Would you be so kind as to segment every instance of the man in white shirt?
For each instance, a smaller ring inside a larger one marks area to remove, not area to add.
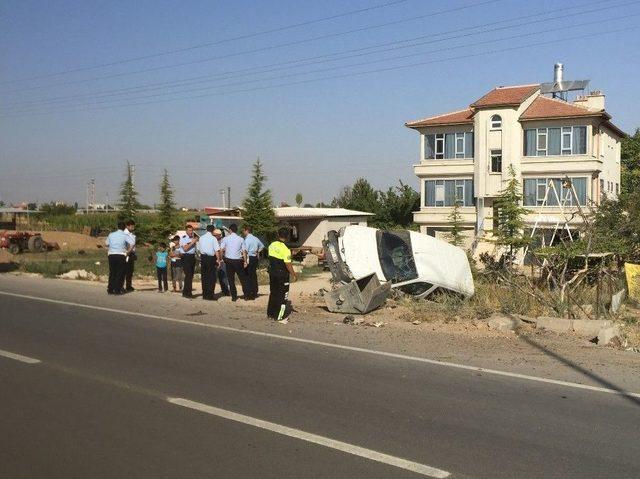
[[[202,296],[204,300],[215,300],[214,292],[216,280],[217,267],[220,259],[220,247],[217,240],[213,235],[214,225],[207,225],[207,231],[203,236],[198,239],[197,248],[200,254],[201,268]]]
[[[235,275],[237,274],[240,281],[245,299],[250,296],[247,290],[245,265],[246,259],[246,251],[244,247],[244,241],[237,233],[237,225],[232,223],[229,227],[230,233],[222,239],[221,246],[227,271],[227,274],[232,301],[237,301],[237,291],[235,283]]]
[[[136,251],[135,244],[136,246],[136,237],[134,233],[135,229],[135,220],[130,219],[125,222],[126,227],[123,232],[128,236],[132,245],[131,250],[127,256],[126,271],[125,280],[126,278],[126,291],[129,292],[135,291],[132,285],[132,280],[134,272],[135,262],[137,260]]]

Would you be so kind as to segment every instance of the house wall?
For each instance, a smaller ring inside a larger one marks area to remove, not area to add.
[[[282,218],[278,220],[279,227],[283,226],[287,227],[296,226],[298,230],[298,241],[290,243],[290,246],[300,248],[300,247],[311,248],[322,248],[322,241],[327,238],[327,233],[332,230],[338,230],[344,226],[355,225],[367,226],[369,216],[354,216],[352,217],[320,218],[307,218],[297,219]]]

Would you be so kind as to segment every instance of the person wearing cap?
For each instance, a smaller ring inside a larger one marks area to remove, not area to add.
[[[193,298],[192,287],[193,278],[195,271],[195,261],[196,245],[198,241],[198,237],[194,233],[192,225],[187,225],[186,230],[186,234],[181,237],[179,243],[180,247],[179,252],[182,258],[184,275],[184,285],[182,293],[182,296],[188,298]]]
[[[225,262],[221,259],[218,263],[217,274],[218,283],[220,284],[221,291],[224,296],[229,296],[230,294]],[[213,235],[217,240],[220,245],[223,237],[221,230],[216,228],[213,232]],[[214,286],[215,289],[215,283]]]
[[[244,239],[244,248],[246,252],[246,258],[245,267],[247,275],[247,289],[248,295],[247,299],[252,300],[256,299],[258,295],[258,289],[257,268],[260,254],[264,248],[264,244],[257,237],[252,234],[252,228],[248,226],[243,227]]]
[[[230,292],[232,301],[237,301],[237,291],[235,283],[235,276],[237,275],[242,287],[244,297],[247,298],[246,277],[244,266],[246,259],[246,251],[244,251],[244,243],[242,238],[237,235],[237,224],[232,224],[228,227],[231,233],[222,239],[221,247],[223,251],[224,259],[226,266]]]
[[[267,310],[267,316],[271,319],[281,322],[287,322],[289,316],[291,311],[291,306],[288,300],[290,283],[290,278],[297,279],[297,276],[292,266],[291,259],[291,252],[285,243],[288,237],[289,231],[285,228],[278,229],[278,240],[271,243],[268,249],[269,267],[270,293]]]
[[[213,234],[215,227],[211,224],[206,227],[207,232],[203,236],[198,239],[197,248],[200,254],[201,270],[202,296],[204,300],[215,300],[214,292],[216,279],[217,265],[220,259],[220,247],[217,240]]]

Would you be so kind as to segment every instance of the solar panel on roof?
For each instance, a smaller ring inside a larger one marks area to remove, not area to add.
[[[569,91],[584,90],[588,85],[590,80],[579,80],[575,81],[570,81],[552,82],[544,83],[540,85],[540,90],[541,94],[554,93]]]

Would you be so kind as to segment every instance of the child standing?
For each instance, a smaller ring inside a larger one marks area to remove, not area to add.
[[[168,291],[167,265],[168,253],[164,245],[160,245],[156,254],[156,267],[158,284],[158,288],[159,292],[164,292]]]
[[[175,235],[170,245],[171,271],[171,275],[173,290],[175,292],[182,292],[183,284],[183,277],[182,260],[181,255],[179,251],[179,236]],[[178,288],[175,288],[177,284]]]

